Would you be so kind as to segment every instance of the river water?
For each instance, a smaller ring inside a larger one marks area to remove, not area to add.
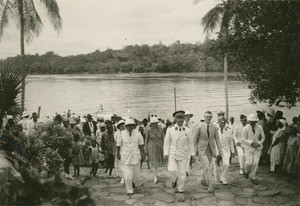
[[[174,93],[174,87],[176,87],[176,97],[177,109],[189,110],[194,113],[193,121],[198,123],[200,118],[206,110],[211,110],[216,118],[217,111],[225,110],[224,84],[222,73],[199,73],[177,74],[166,74],[149,73],[145,74],[116,74],[104,75],[100,74],[92,75],[88,74],[80,75],[31,75],[27,78],[25,106],[29,112],[37,111],[38,106],[41,106],[41,118],[48,116],[53,116],[56,112],[62,114],[70,109],[72,113],[83,115],[89,113],[94,115],[97,111],[101,103],[105,112],[117,114],[123,116],[131,116],[141,119],[145,117],[149,114],[156,114],[164,119],[171,118],[175,108]],[[268,105],[262,104],[252,105],[249,101],[250,91],[245,83],[238,80],[231,74],[228,81],[229,97],[229,114],[238,120],[240,114],[246,114],[255,113],[257,109],[266,109]],[[300,111],[300,105],[298,105],[292,109],[272,107],[276,110],[281,109],[289,123],[293,116],[299,115]]]

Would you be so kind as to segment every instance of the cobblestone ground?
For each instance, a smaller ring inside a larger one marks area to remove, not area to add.
[[[115,172],[112,176],[107,176],[101,168],[97,177],[85,181],[83,186],[89,188],[91,194],[97,205],[121,205],[144,206],[148,205],[163,206],[167,205],[178,206],[216,205],[282,205],[289,206],[300,205],[300,188],[299,181],[288,182],[286,177],[270,177],[267,167],[260,167],[258,177],[259,185],[254,185],[248,180],[238,173],[239,172],[236,158],[234,158],[229,173],[229,185],[223,185],[220,183],[215,182],[215,194],[209,194],[205,188],[200,183],[202,172],[199,162],[196,162],[191,170],[191,174],[186,178],[185,191],[183,194],[177,193],[171,186],[171,184],[166,166],[159,168],[158,172],[160,181],[156,184],[153,183],[153,176],[145,163],[141,170],[137,185],[139,186],[135,189],[135,193],[130,199],[126,194],[125,186],[120,183],[120,179]],[[78,185],[83,176],[74,180],[67,183],[73,185]],[[88,174],[89,168],[81,168],[83,175]]]

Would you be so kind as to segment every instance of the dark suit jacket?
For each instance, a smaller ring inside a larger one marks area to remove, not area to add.
[[[91,132],[88,120],[87,123],[86,121],[83,125],[83,131],[84,135],[86,135],[91,136]],[[96,134],[97,126],[95,121],[92,121],[92,123],[94,127],[94,136]]]
[[[213,156],[215,157],[217,156],[216,145],[220,154],[222,155],[222,151],[219,137],[218,132],[218,128],[215,124],[211,123],[209,125],[209,132],[210,136],[208,138],[207,129],[207,125],[208,124],[204,123],[199,126],[198,126],[194,135],[194,142],[196,154],[198,153],[200,155],[204,155],[208,145],[209,144]]]

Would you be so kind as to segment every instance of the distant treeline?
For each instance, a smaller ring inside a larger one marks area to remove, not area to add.
[[[151,46],[147,45],[135,45],[127,46],[120,50],[108,49],[102,52],[98,50],[91,53],[71,56],[62,57],[50,51],[42,55],[37,54],[33,55],[26,55],[25,59],[25,63],[30,74],[62,74],[97,73],[103,74],[116,73],[130,73],[159,72],[163,73],[176,72],[189,72],[222,71],[222,61],[217,60],[219,59],[216,51],[214,51],[214,40],[210,40],[200,44],[180,43],[179,40],[168,46],[161,44]],[[13,61],[20,57],[17,56],[6,59],[2,61]]]

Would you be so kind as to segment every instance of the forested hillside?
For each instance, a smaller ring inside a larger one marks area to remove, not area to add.
[[[127,46],[120,50],[108,49],[104,51],[97,50],[91,53],[72,56],[68,56],[62,57],[50,51],[42,55],[37,54],[33,55],[26,55],[25,60],[29,74],[68,74],[91,73],[109,74],[110,73],[127,73],[160,72],[164,73],[173,72],[190,72],[221,71],[223,70],[216,51],[214,48],[214,40],[210,40],[200,44],[180,43],[180,40],[168,46],[161,44],[151,46],[147,45],[135,45]],[[2,61],[14,61],[19,57],[14,57],[12,58],[8,58]]]

